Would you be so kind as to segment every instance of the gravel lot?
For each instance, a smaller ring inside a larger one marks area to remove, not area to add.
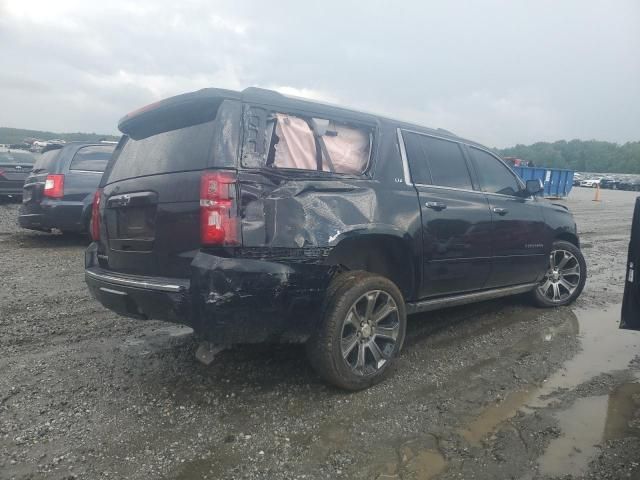
[[[132,478],[367,479],[527,479],[576,478],[611,479],[640,477],[640,333],[617,330],[634,193],[604,190],[602,203],[592,202],[593,190],[576,188],[565,202],[576,215],[590,273],[585,292],[573,307],[542,311],[529,306],[523,298],[514,298],[410,317],[407,343],[395,377],[365,392],[346,394],[322,384],[307,364],[302,346],[239,347],[226,351],[208,368],[194,360],[195,344],[189,329],[158,322],[141,322],[117,317],[90,298],[82,277],[85,239],[23,231],[16,226],[17,204],[0,204],[0,278],[0,479]]]

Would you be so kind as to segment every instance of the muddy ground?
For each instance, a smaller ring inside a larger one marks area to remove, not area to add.
[[[214,365],[207,368],[194,360],[195,344],[189,330],[158,322],[141,322],[117,317],[90,298],[83,281],[83,239],[21,231],[15,224],[18,205],[3,203],[0,213],[0,479],[132,478],[367,479],[507,479],[640,478],[640,333],[617,330],[634,193],[605,190],[602,203],[592,202],[593,190],[576,188],[567,203],[575,212],[589,268],[589,280],[583,296],[571,307],[544,311],[530,306],[520,297],[411,317],[407,342],[395,376],[385,383],[360,393],[346,394],[322,384],[307,363],[299,346],[238,347],[222,353]]]

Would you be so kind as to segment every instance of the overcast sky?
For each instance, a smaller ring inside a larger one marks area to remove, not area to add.
[[[132,109],[164,97],[209,86],[237,89],[259,86],[338,103],[446,129],[491,146],[504,147],[519,143],[578,138],[623,142],[640,139],[640,1],[506,1],[432,2],[407,0],[392,2],[334,0],[310,1],[257,1],[135,0],[72,1],[0,0],[0,126],[53,130],[115,133],[118,119]]]

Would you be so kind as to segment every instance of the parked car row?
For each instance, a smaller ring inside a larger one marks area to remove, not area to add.
[[[640,191],[640,177],[626,175],[612,176],[592,176],[586,179],[583,174],[577,173],[574,176],[574,185],[578,185],[582,187],[595,188],[598,186],[603,189],[621,190],[636,191]]]

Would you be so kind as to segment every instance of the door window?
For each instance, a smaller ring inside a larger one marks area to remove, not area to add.
[[[471,190],[473,188],[467,164],[459,144],[455,142],[417,134],[403,133],[408,158],[414,183],[425,184]]]
[[[511,170],[507,167],[497,158],[484,151],[471,147],[471,151],[475,162],[481,188],[484,192],[515,196],[521,189],[520,185]]]

